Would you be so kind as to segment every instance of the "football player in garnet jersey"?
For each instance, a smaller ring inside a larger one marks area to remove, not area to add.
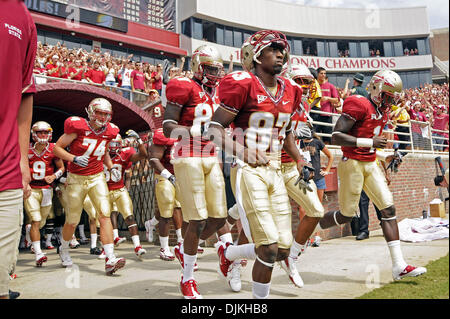
[[[206,140],[202,135],[218,105],[219,101],[216,93],[216,89],[223,66],[220,54],[213,46],[203,45],[195,50],[192,55],[192,70],[194,74],[193,79],[182,77],[175,77],[168,82],[166,89],[167,104],[164,117],[163,126],[164,136],[172,138],[180,139],[173,151],[173,161],[174,172],[180,188],[180,201],[184,221],[189,222],[183,243],[175,247],[174,251],[176,256],[184,267],[180,285],[183,296],[187,299],[203,298],[197,290],[197,283],[194,279],[193,273],[196,262],[199,239],[207,239],[224,225],[227,214],[225,188],[225,184],[214,142]]]
[[[110,122],[112,115],[112,106],[109,101],[103,98],[95,98],[89,104],[86,110],[88,114],[88,119],[72,116],[65,120],[64,127],[64,133],[55,144],[54,154],[68,162],[67,186],[65,195],[67,203],[66,208],[66,218],[62,233],[61,245],[59,249],[59,254],[64,267],[72,266],[72,262],[69,252],[69,242],[80,220],[85,196],[89,196],[99,216],[100,230],[100,238],[106,255],[105,262],[105,271],[107,275],[111,275],[125,265],[125,258],[117,258],[114,254],[113,231],[110,216],[110,210],[109,191],[103,170],[104,161],[113,176],[119,180],[121,174],[113,165],[107,150],[109,142],[119,133],[119,128]],[[70,153],[65,150],[66,146],[70,146]]]
[[[237,157],[238,165],[231,170],[231,180],[241,217],[243,228],[254,243],[257,254],[252,273],[253,285],[252,292],[254,298],[265,298],[269,297],[271,277],[275,261],[284,260],[289,254],[289,249],[292,243],[291,218],[292,212],[286,188],[281,173],[281,152],[283,148],[294,161],[299,172],[299,176],[303,176],[303,169],[307,165],[296,146],[291,123],[291,118],[300,107],[302,100],[302,89],[289,79],[279,76],[283,67],[289,60],[289,46],[284,34],[276,31],[263,30],[254,34],[244,42],[241,51],[241,61],[247,71],[230,73],[221,80],[219,90],[220,106],[214,114],[207,133],[224,151]],[[221,273],[226,277],[232,260],[242,256],[238,250],[246,250],[247,245],[234,246],[230,244],[222,244],[218,249]],[[234,139],[226,134],[224,129],[232,123],[234,124]],[[249,221],[247,230],[241,214]]]
[[[55,179],[60,178],[64,172],[64,165],[62,160],[54,155],[53,151],[55,144],[50,142],[52,137],[52,128],[47,122],[39,121],[32,126],[31,132],[34,145],[30,145],[28,156],[29,160],[30,172],[32,180],[30,184],[32,192],[30,197],[25,200],[24,205],[26,211],[31,222],[30,237],[32,242],[32,246],[36,259],[36,266],[40,267],[43,263],[47,261],[47,256],[42,252],[40,244],[40,230],[45,224],[47,219],[52,213],[52,203],[53,189],[51,185]],[[58,170],[53,169],[55,164]]]
[[[373,76],[368,86],[369,92],[369,98],[357,95],[348,97],[343,104],[342,116],[338,120],[332,134],[332,144],[342,145],[343,159],[338,165],[338,174],[340,181],[340,185],[338,194],[340,211],[326,213],[319,223],[322,229],[350,222],[357,210],[362,189],[381,211],[381,225],[385,239],[389,248],[392,261],[392,274],[395,281],[405,277],[421,275],[426,272],[426,268],[409,266],[404,260],[400,246],[399,234],[392,194],[389,189],[385,178],[375,160],[378,159],[389,162],[395,157],[376,150],[386,148],[387,138],[380,136],[388,120],[388,113],[392,104],[396,105],[402,98],[402,81],[398,74],[390,70],[380,70]]]
[[[109,191],[110,201],[113,208],[113,212],[120,212],[128,226],[134,246],[134,252],[139,257],[140,257],[147,252],[141,247],[137,225],[133,213],[133,204],[127,189],[124,184],[124,174],[127,169],[131,168],[132,164],[147,157],[147,151],[144,143],[137,133],[133,130],[128,130],[126,133],[129,138],[136,139],[139,145],[137,154],[133,147],[122,148],[122,137],[118,134],[116,138],[111,141],[109,145],[109,152],[113,165],[120,173],[119,178],[118,179],[110,173],[105,164],[104,166],[104,170]],[[114,242],[117,246],[119,239],[117,225],[117,219],[113,223]]]
[[[181,228],[183,223],[181,210],[181,206],[179,202],[179,191],[174,174],[173,166],[170,162],[171,158],[171,151],[174,144],[177,140],[164,137],[162,127],[154,132],[152,144],[150,147],[150,163],[155,172],[155,192],[160,215],[159,220],[160,258],[169,261],[176,259],[169,248],[169,221],[172,217],[176,229],[178,242],[182,242]]]

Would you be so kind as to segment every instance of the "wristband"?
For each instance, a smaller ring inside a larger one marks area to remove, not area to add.
[[[373,139],[367,138],[357,138],[356,141],[356,146],[359,147],[368,148],[372,148],[373,146]]]
[[[164,169],[160,174],[161,176],[167,179],[168,179],[173,175],[166,169]]]
[[[63,174],[64,173],[60,170],[58,170],[58,171],[54,173],[56,179],[60,178]]]
[[[141,145],[143,144],[143,142],[141,138],[140,138],[138,139],[137,140],[138,144]]]

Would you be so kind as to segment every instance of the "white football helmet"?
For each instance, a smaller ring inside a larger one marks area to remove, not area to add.
[[[263,50],[268,47],[274,43],[279,44],[283,49],[283,64],[289,63],[289,54],[290,48],[285,35],[281,32],[270,30],[261,30],[250,36],[243,44],[241,48],[241,62],[244,69],[249,72],[254,68],[254,63],[261,63],[258,58]]]
[[[101,127],[107,125],[110,121],[112,117],[112,107],[111,103],[107,100],[103,98],[96,98],[91,101],[86,109],[87,114],[90,121],[95,121],[95,123]],[[96,114],[96,111],[104,112],[109,114],[105,120],[100,119]]]
[[[33,141],[37,143],[45,144],[50,142],[52,138],[52,133],[53,129],[51,128],[50,124],[44,121],[39,121],[32,125],[31,132]],[[44,131],[48,132],[48,134],[46,138],[39,138],[37,134],[37,132],[41,132]]]
[[[221,56],[218,50],[214,47],[210,45],[202,45],[195,50],[192,55],[192,59],[191,64],[192,70],[194,77],[201,81],[205,86],[213,87],[217,86],[218,83],[222,76],[223,66],[223,61]]]
[[[314,81],[314,77],[310,71],[305,65],[301,64],[292,64],[288,67],[287,68],[284,76],[291,79],[303,88],[303,95],[308,96],[311,86]]]
[[[398,104],[401,99],[404,95],[403,91],[403,86],[402,81],[399,75],[395,72],[388,69],[377,71],[371,79],[368,85],[368,89],[371,101],[379,108],[382,109],[390,108],[392,104]]]
[[[116,134],[118,135],[112,140],[111,141],[109,145],[109,151],[111,155],[119,154],[122,148],[123,142],[122,138],[120,134]]]

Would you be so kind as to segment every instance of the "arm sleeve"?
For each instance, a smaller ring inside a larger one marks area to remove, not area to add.
[[[33,68],[36,55],[37,45],[37,37],[36,28],[34,22],[29,17],[30,29],[29,31],[30,33],[29,39],[26,56],[23,66],[22,75],[22,93],[35,93],[36,91],[34,80],[32,76],[33,72]]]
[[[353,96],[348,98],[344,101],[343,107],[342,114],[355,121],[359,121],[364,119],[365,114],[365,110],[361,104],[362,103],[358,103],[357,104],[358,100],[357,96]]]
[[[219,85],[219,99],[221,103],[221,107],[230,112],[237,114],[242,107],[245,103],[248,93],[252,78],[247,72],[234,72],[229,74],[223,78]]]
[[[189,102],[191,90],[192,90],[192,82],[188,78],[175,78],[169,81],[166,87],[166,97],[167,101],[173,104],[177,105],[181,107],[185,105]]]
[[[77,117],[70,117],[66,119],[64,123],[64,133],[67,134],[78,133],[76,125],[76,123],[79,123],[81,119]]]

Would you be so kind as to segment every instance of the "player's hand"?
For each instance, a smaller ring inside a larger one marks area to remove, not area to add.
[[[88,167],[89,157],[84,155],[82,156],[78,156],[74,157],[73,162],[75,164],[81,167]]]
[[[45,176],[44,179],[47,184],[51,184],[56,178],[56,176],[55,175],[51,175],[49,176]]]
[[[112,168],[110,172],[111,174],[111,180],[114,182],[119,182],[121,178],[121,174],[119,170],[115,168]]]
[[[28,182],[27,182],[23,180],[22,179],[23,185],[23,198],[24,200],[28,199],[31,195],[31,188]]]
[[[326,176],[330,174],[330,172],[326,170],[320,170],[320,175],[322,176]]]
[[[167,179],[174,185],[172,186],[176,187],[176,177],[173,175],[172,175]]]
[[[258,150],[254,149],[245,148],[243,158],[244,156],[243,160],[252,167],[265,166],[269,164],[269,160],[266,156],[265,154],[258,152]]]
[[[135,138],[136,140],[140,138],[139,135],[133,130],[131,129],[126,132],[126,133],[128,137]]]
[[[387,144],[387,140],[386,137],[382,136],[375,136],[373,139],[373,147],[376,148],[384,149],[385,148]]]

